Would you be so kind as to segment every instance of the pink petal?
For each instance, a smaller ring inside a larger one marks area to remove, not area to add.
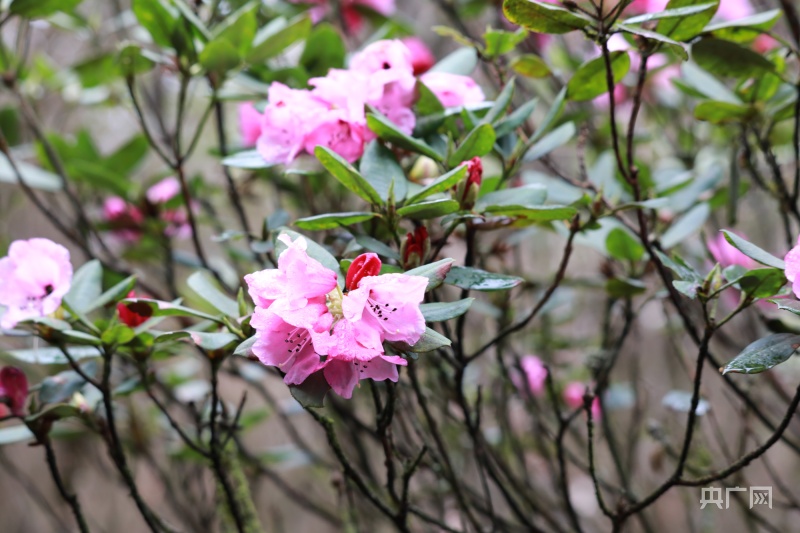
[[[351,362],[333,360],[327,362],[324,368],[324,376],[334,392],[347,399],[352,398],[352,393],[359,380],[356,368]]]

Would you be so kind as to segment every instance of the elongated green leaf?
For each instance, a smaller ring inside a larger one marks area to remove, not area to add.
[[[780,9],[775,9],[758,13],[751,16],[735,20],[727,21],[723,21],[706,26],[703,31],[704,34],[710,34],[716,37],[736,42],[749,42],[761,35],[763,31],[767,31],[771,29],[781,17],[782,13]]]
[[[222,165],[238,168],[253,169],[257,169],[268,168],[275,165],[267,162],[256,149],[252,150],[246,150],[229,156],[222,159]]]
[[[755,245],[749,242],[732,232],[726,230],[722,230],[726,240],[733,246],[741,252],[752,259],[764,265],[783,270],[785,269],[785,262],[782,260],[772,255]]]
[[[430,72],[441,72],[466,76],[471,75],[478,63],[478,58],[476,50],[472,46],[461,48],[453,52],[436,63],[430,70]]]
[[[103,271],[101,263],[97,260],[92,260],[85,264],[75,272],[69,291],[64,297],[64,301],[74,310],[79,313],[84,313],[91,309],[96,300],[101,296],[102,290],[102,281]]]
[[[266,26],[256,34],[252,47],[245,60],[250,64],[258,64],[278,55],[291,45],[308,37],[312,26],[311,20],[306,16],[302,16],[284,24],[271,24]]]
[[[536,223],[571,219],[577,214],[577,210],[573,207],[560,205],[545,205],[532,207],[526,206],[510,206],[489,206],[485,209],[485,213],[489,214],[523,218],[525,222]]]
[[[383,257],[393,259],[399,262],[400,258],[399,253],[382,242],[374,238],[367,235],[357,235],[355,238],[356,242],[362,247],[367,250],[378,254]]]
[[[319,161],[333,176],[349,190],[368,202],[374,205],[384,205],[380,196],[370,183],[348,162],[338,154],[329,148],[320,145],[315,148],[315,154]]]
[[[132,9],[139,22],[150,34],[154,42],[161,46],[172,48],[172,35],[177,22],[178,13],[161,0],[133,0],[132,5]]]
[[[306,70],[310,77],[317,77],[324,76],[332,68],[343,68],[345,64],[346,48],[341,36],[335,28],[327,23],[320,23],[315,26],[306,40],[305,47],[300,59],[300,63]]]
[[[62,189],[62,182],[58,176],[50,172],[30,164],[14,159],[17,170],[21,176],[24,184],[31,188],[47,191],[58,191]],[[19,177],[5,155],[0,152],[0,183],[19,184],[20,182]]]
[[[754,374],[764,372],[789,359],[800,347],[800,335],[785,333],[778,333],[758,340],[750,344],[737,356],[721,369],[722,374],[733,373]]]
[[[445,191],[453,187],[462,180],[466,178],[467,172],[467,165],[461,165],[438,178],[433,182],[419,191],[407,200],[406,204],[409,205],[416,203],[433,194]]]
[[[453,153],[448,160],[449,166],[454,166],[478,156],[478,157],[486,155],[491,151],[496,139],[495,131],[491,124],[486,123],[480,125],[473,129]]]
[[[187,285],[205,301],[221,312],[230,317],[236,318],[239,316],[238,311],[238,303],[220,290],[212,279],[209,274],[203,271],[198,271],[191,274],[187,280]]]
[[[377,213],[371,212],[347,212],[345,213],[331,213],[302,218],[297,220],[294,224],[299,228],[307,230],[320,230],[335,229],[344,226],[348,226],[360,223],[381,216]]]
[[[576,129],[573,122],[568,122],[563,124],[537,141],[526,153],[524,157],[524,161],[533,161],[537,160],[570,141],[576,135]]]
[[[523,29],[519,29],[514,32],[490,29],[484,35],[486,45],[484,53],[487,57],[494,57],[505,54],[513,50],[521,42],[527,37],[528,32]]]
[[[492,206],[512,206],[533,207],[542,205],[547,198],[547,191],[546,187],[540,184],[533,184],[520,187],[516,187],[488,193],[480,197],[475,204],[475,211],[480,212],[486,210]]]
[[[296,385],[289,385],[291,395],[305,408],[320,408],[324,406],[324,397],[331,388],[323,374],[322,369],[310,375],[303,383]]]
[[[402,201],[406,197],[408,186],[408,181],[402,168],[393,153],[377,140],[373,140],[367,146],[361,159],[359,170],[364,179],[372,185],[386,203],[389,199],[389,190],[393,191],[395,201]]]
[[[35,440],[35,436],[27,426],[21,424],[12,426],[0,428],[0,446],[30,441]]]
[[[106,291],[102,294],[86,309],[85,313],[89,313],[95,310],[112,303],[115,303],[126,297],[134,287],[137,279],[133,276],[129,276]]]
[[[591,100],[609,91],[605,58],[601,56],[582,64],[569,81],[567,85],[567,98],[576,101],[586,101]],[[618,84],[630,69],[630,58],[626,51],[614,51],[609,54],[609,59],[614,83]]]
[[[173,303],[150,299],[138,298],[131,298],[121,301],[133,312],[142,316],[147,317],[184,316],[198,318],[219,323],[224,323],[219,317],[205,313]]]
[[[751,270],[738,279],[738,283],[742,290],[749,296],[755,298],[767,298],[776,295],[787,282],[786,278],[782,270],[775,268],[763,268],[759,269]]]
[[[199,55],[199,62],[207,71],[222,75],[238,67],[241,61],[237,50],[232,44],[225,40],[220,40],[209,42]]]
[[[551,71],[549,67],[543,59],[533,54],[525,54],[512,60],[510,67],[518,74],[531,78],[543,78],[550,75]]]
[[[398,216],[406,217],[417,220],[421,220],[434,218],[450,214],[459,210],[460,206],[458,201],[451,199],[440,199],[431,201],[418,203],[402,207],[397,210]]]
[[[656,28],[657,32],[678,41],[683,41],[688,40],[699,34],[712,18],[716,12],[719,2],[714,0],[705,10],[678,17],[665,18],[660,20]],[[708,0],[670,0],[666,6],[666,10],[674,10],[686,7],[709,4]]]
[[[535,109],[538,101],[537,99],[533,99],[520,106],[508,115],[495,123],[495,130],[497,138],[500,138],[511,133],[517,128],[523,125],[531,115]]]
[[[591,24],[592,20],[587,16],[569,11],[563,8],[547,3],[530,0],[505,0],[503,6],[504,13],[510,21],[537,33],[560,34],[582,29]]]
[[[708,218],[710,213],[710,209],[707,203],[702,203],[691,209],[673,223],[667,231],[663,235],[661,239],[661,243],[664,248],[671,248],[675,246],[691,235],[700,230]]]
[[[707,2],[701,4],[675,8],[653,13],[646,13],[632,17],[623,21],[624,24],[639,24],[650,21],[668,18],[678,18],[706,11],[714,6],[715,2]]]
[[[212,42],[219,40],[227,41],[238,52],[241,58],[248,51],[253,43],[257,28],[257,8],[252,4],[247,4],[235,12],[228,15],[221,22],[214,30],[213,38]]]
[[[63,365],[68,364],[68,360],[58,347],[42,347],[40,348],[24,349],[7,351],[8,354],[15,359],[26,363],[48,365]],[[72,346],[65,349],[75,361],[91,358],[96,358],[101,356],[100,352],[94,347],[90,346]]]
[[[11,14],[33,19],[34,18],[44,18],[59,12],[70,12],[81,3],[81,0],[13,0],[9,8]]]
[[[408,347],[402,343],[393,343],[401,347],[402,350],[414,353],[424,353],[436,350],[437,349],[451,345],[451,341],[442,335],[430,328],[426,328],[425,332],[419,340],[412,346]]]
[[[397,146],[426,156],[439,162],[443,161],[443,157],[429,145],[423,141],[410,136],[400,131],[397,126],[384,116],[380,114],[372,113],[368,113],[367,118],[368,127],[379,137],[384,140],[392,143]]]
[[[550,108],[538,128],[528,142],[529,145],[533,145],[536,141],[546,134],[555,123],[560,116],[563,110],[567,96],[567,87],[563,87],[556,96]]]
[[[230,332],[209,332],[187,331],[192,342],[204,350],[215,351],[232,348],[240,343],[240,338]]]
[[[497,119],[501,117],[511,102],[514,92],[515,78],[511,78],[506,84],[487,113],[481,120],[481,124],[494,124]]]
[[[508,290],[517,286],[524,281],[521,277],[494,273],[475,268],[454,266],[450,270],[445,279],[445,283],[451,284],[463,289],[483,291],[493,291]]]
[[[694,108],[694,115],[696,119],[710,122],[714,124],[739,123],[746,123],[753,119],[757,116],[758,112],[753,106],[736,104],[720,101],[709,100],[701,102]]]
[[[420,309],[427,323],[428,322],[439,322],[448,320],[459,317],[468,311],[475,298],[466,298],[455,302],[437,303],[425,303],[420,305]]]
[[[240,343],[235,350],[234,355],[246,357],[252,357],[253,355],[252,348],[258,339],[254,336],[253,336]]]
[[[608,234],[606,241],[606,247],[610,255],[617,259],[632,261],[638,261],[643,257],[645,250],[641,243],[627,231],[621,228],[614,228]]]
[[[451,258],[447,258],[406,271],[404,274],[425,277],[429,280],[427,285],[426,292],[436,288],[442,284],[452,267],[455,261]]]
[[[692,59],[701,67],[713,74],[720,76],[727,76],[739,78],[750,78],[775,72],[775,65],[770,61],[754,51],[732,42],[714,38],[704,38],[692,46]]]

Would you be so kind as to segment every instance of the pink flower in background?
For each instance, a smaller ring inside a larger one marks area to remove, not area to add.
[[[146,195],[147,200],[152,204],[162,204],[171,200],[181,192],[181,185],[179,180],[174,177],[167,177],[148,188]]]
[[[256,147],[261,156],[269,163],[280,164],[289,164],[298,156],[303,149],[310,126],[314,125],[318,116],[328,110],[327,106],[306,90],[292,89],[279,82],[273,82],[270,86],[268,93],[269,102],[264,111],[261,134],[257,142]]]
[[[7,329],[13,328],[18,322],[51,314],[59,308],[62,298],[69,290],[73,272],[69,252],[66,248],[47,239],[36,238],[28,240],[18,240],[11,243],[7,256],[0,259],[0,305],[7,307],[0,318],[0,327]]]
[[[261,132],[263,116],[254,106],[252,102],[243,102],[238,105],[238,114],[240,135],[244,146],[255,146]]]
[[[185,210],[185,205],[177,208],[160,208],[158,215],[161,220],[167,224],[164,232],[168,237],[183,239],[187,238],[191,236],[191,227],[188,222],[188,216]],[[145,196],[148,202],[154,206],[162,206],[181,194],[181,185],[179,180],[174,177],[167,177],[150,187],[147,191]]]
[[[535,396],[539,396],[544,392],[546,380],[548,372],[542,361],[538,357],[531,355],[521,357],[520,366],[524,375],[513,374],[512,380],[519,391],[523,394],[531,394]]]
[[[138,208],[128,203],[121,197],[113,196],[108,198],[104,201],[103,208],[103,219],[109,224],[114,235],[124,241],[129,243],[137,241],[141,238],[142,232],[141,227],[144,220],[144,216]]]
[[[411,57],[411,62],[413,69],[413,75],[418,76],[428,71],[434,65],[436,61],[435,57],[423,40],[417,37],[406,37],[401,40],[409,50]]]
[[[367,8],[387,17],[395,12],[395,0],[341,0],[340,3],[344,20],[349,31],[355,32],[360,30],[363,24],[363,15],[358,8]],[[293,3],[306,4],[312,6],[309,10],[309,14],[313,23],[319,22],[327,15],[330,9],[328,0],[289,0]]]
[[[792,284],[792,289],[795,295],[800,298],[800,271],[800,238],[798,238],[798,244],[787,253],[784,259],[785,263],[785,276]]]
[[[716,16],[724,20],[734,20],[747,17],[753,15],[754,11],[752,6],[748,0],[721,0],[717,11]]]
[[[479,103],[485,101],[485,96],[479,85],[470,77],[440,72],[428,72],[419,78],[437,97],[444,107],[455,107]]]
[[[25,404],[28,394],[28,382],[26,376],[20,369],[10,366],[6,366],[0,370],[0,419],[11,415],[20,416],[24,416]]]
[[[565,386],[563,393],[564,400],[567,406],[573,409],[581,408],[584,404],[583,399],[586,388],[586,384],[579,382],[570,382]],[[592,417],[596,419],[601,416],[601,410],[599,398],[595,397],[592,402],[591,407]]]
[[[719,232],[714,238],[707,241],[708,248],[713,258],[724,268],[734,265],[738,265],[748,269],[756,268],[756,262],[752,259],[741,252],[727,241],[723,233]],[[737,235],[743,236],[737,232]]]

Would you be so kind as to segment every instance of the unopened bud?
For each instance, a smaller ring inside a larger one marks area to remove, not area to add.
[[[356,289],[363,278],[369,276],[377,276],[380,272],[381,262],[377,254],[373,253],[368,253],[360,255],[354,259],[349,268],[346,277],[345,287],[347,291]]]
[[[0,369],[0,397],[8,407],[11,413],[18,416],[22,416],[24,411],[26,401],[28,394],[28,382],[26,376],[19,368],[8,366]]]
[[[420,266],[424,261],[430,250],[430,241],[427,230],[425,226],[419,226],[413,233],[409,232],[401,245],[401,256],[404,269],[408,270]]]
[[[150,315],[144,315],[137,312],[136,308],[131,305],[123,303],[118,303],[117,308],[118,314],[121,322],[126,325],[132,328],[136,328],[150,318]],[[135,298],[136,296],[135,291],[130,291],[127,296],[127,298]],[[149,306],[146,310],[150,311]]]
[[[459,202],[462,209],[471,210],[478,197],[482,180],[483,169],[481,160],[478,156],[465,163],[468,171],[466,179],[457,185],[456,190],[456,198]]]

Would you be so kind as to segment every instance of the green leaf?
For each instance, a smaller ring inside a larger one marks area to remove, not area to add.
[[[300,63],[306,70],[310,78],[324,76],[332,68],[343,68],[345,64],[346,48],[341,36],[335,28],[327,23],[319,23],[311,32],[306,41],[305,47],[300,59]]]
[[[703,33],[712,35],[716,37],[736,42],[748,42],[753,40],[766,31],[770,30],[780,18],[782,14],[781,9],[774,9],[743,18],[730,21],[723,21],[709,25],[704,28]]]
[[[494,124],[496,135],[498,139],[513,132],[518,127],[524,124],[535,110],[538,100],[536,99],[532,99],[516,109],[511,113]]]
[[[459,210],[460,206],[458,201],[451,199],[439,199],[431,201],[418,203],[402,207],[397,210],[397,214],[402,217],[406,217],[417,220],[422,220],[435,218],[453,213]]]
[[[92,260],[83,265],[74,275],[72,281],[69,291],[64,297],[64,300],[70,308],[79,313],[84,313],[93,308],[95,301],[99,299],[102,293],[102,283],[103,271],[101,263],[97,260]]]
[[[177,23],[178,14],[162,0],[133,0],[132,5],[132,10],[140,24],[149,32],[154,42],[159,45],[165,47],[172,48],[172,35]]]
[[[668,268],[673,271],[680,280],[685,280],[699,283],[703,283],[703,278],[699,273],[675,253],[672,258],[655,249],[655,253],[663,264]]]
[[[133,340],[137,336],[133,329],[124,324],[117,324],[103,333],[101,338],[104,345],[124,345]]]
[[[732,42],[714,38],[704,38],[692,46],[692,59],[701,67],[714,75],[742,78],[751,78],[775,72],[775,65],[770,61],[754,51]]]
[[[585,28],[593,22],[590,18],[582,14],[574,13],[565,9],[551,4],[530,0],[505,0],[503,4],[503,10],[509,21],[524,27],[534,32],[550,34],[562,34]]]
[[[289,385],[290,394],[305,408],[320,408],[324,406],[324,400],[325,396],[330,389],[330,386],[324,376],[322,369],[308,376],[304,382],[299,385]]]
[[[82,2],[79,0],[13,0],[9,8],[10,14],[21,16],[27,18],[44,18],[59,12],[69,13]]]
[[[61,332],[67,342],[78,345],[98,346],[102,344],[101,340],[93,335],[75,330],[66,330]]]
[[[625,24],[619,24],[618,28],[624,32],[628,33],[651,40],[666,44],[670,50],[674,51],[682,60],[686,61],[689,57],[687,45],[669,38],[659,33],[634,26],[630,26]]]
[[[249,169],[259,169],[272,167],[274,163],[269,163],[261,156],[257,150],[253,149],[239,152],[224,158],[221,161],[222,165],[231,167]]]
[[[482,124],[473,129],[464,140],[452,154],[448,160],[449,166],[455,166],[462,162],[468,161],[474,157],[479,157],[487,154],[491,151],[496,139],[495,131],[491,124]]]
[[[441,72],[467,76],[471,75],[478,63],[478,58],[476,50],[472,47],[466,47],[458,49],[442,59],[431,68],[429,72]]]
[[[367,235],[357,235],[355,238],[357,244],[369,251],[376,253],[380,256],[398,261],[400,260],[399,253],[382,242],[374,238]]]
[[[533,184],[520,187],[515,187],[489,193],[485,194],[478,199],[475,205],[475,211],[480,212],[484,211],[494,206],[505,206],[534,207],[542,205],[547,198],[547,191],[546,187],[540,184]]]
[[[728,242],[745,255],[761,264],[782,270],[785,270],[785,262],[782,260],[772,255],[755,245],[749,242],[732,232],[725,230],[721,230]]]
[[[331,213],[302,218],[297,220],[294,224],[299,228],[307,230],[320,230],[335,229],[344,226],[348,226],[360,223],[381,216],[377,213],[371,212],[346,212],[344,213]]]
[[[216,40],[207,44],[199,56],[199,61],[206,71],[220,74],[224,74],[236,68],[240,65],[240,59],[239,54],[235,47],[227,41],[223,40]]]
[[[484,34],[484,38],[486,45],[484,52],[485,56],[490,58],[505,54],[513,50],[521,42],[527,37],[528,33],[525,29],[519,29],[514,32],[490,29]]]
[[[677,245],[696,232],[699,231],[710,215],[710,209],[707,203],[701,203],[691,209],[674,222],[669,228],[661,237],[661,243],[664,248],[671,248]]]
[[[698,289],[700,288],[699,282],[693,281],[673,280],[672,284],[678,291],[691,299],[696,299]]]
[[[309,256],[319,261],[322,265],[331,270],[337,272],[339,268],[339,262],[324,248],[312,240],[298,233],[282,227],[279,234],[285,234],[289,236],[293,242],[300,238],[306,239],[307,247],[307,252]],[[279,240],[276,240],[275,249],[276,257],[279,257],[282,252],[286,249],[286,245]]]
[[[193,317],[212,321],[223,325],[223,321],[219,317],[179,305],[175,303],[143,298],[126,298],[122,302],[133,312],[145,317],[156,317],[179,316]]]
[[[258,64],[278,55],[295,42],[306,39],[310,34],[312,25],[311,20],[306,16],[301,16],[287,23],[272,23],[266,26],[256,34],[252,47],[246,58],[246,62],[250,64]],[[283,19],[275,19],[280,21]]]
[[[349,190],[368,202],[373,205],[384,205],[380,196],[370,183],[348,162],[338,154],[329,148],[320,145],[315,148],[314,153],[322,165],[339,181]]]
[[[123,145],[106,158],[104,162],[105,166],[120,174],[127,175],[134,171],[143,161],[147,155],[149,150],[149,143],[144,135],[139,134],[133,136]]]
[[[735,104],[721,101],[707,100],[699,103],[694,110],[694,115],[696,119],[710,122],[714,124],[739,123],[746,123],[757,117],[758,111],[752,106]]]
[[[448,258],[406,271],[406,275],[420,276],[425,277],[429,280],[427,285],[426,292],[439,287],[444,281],[449,272],[453,266],[455,260]]]
[[[617,259],[631,261],[638,261],[643,257],[645,250],[641,243],[627,231],[621,228],[614,228],[608,234],[606,241],[606,247],[610,255]]]
[[[570,141],[576,135],[576,129],[573,122],[568,122],[563,124],[534,143],[525,153],[524,160],[529,162],[537,160]]]
[[[252,348],[257,341],[257,337],[253,336],[240,343],[234,351],[234,355],[246,357],[250,357],[253,356]]]
[[[412,346],[399,342],[391,343],[401,351],[416,353],[424,353],[436,350],[437,349],[451,345],[451,341],[442,335],[430,328],[426,328],[425,332],[417,342]]]
[[[252,4],[248,3],[237,11],[226,16],[218,26],[214,30],[212,42],[221,41],[227,41],[238,53],[241,58],[248,51],[253,43],[258,24],[257,17],[258,8]]]
[[[524,280],[520,277],[489,272],[477,268],[453,266],[450,270],[445,279],[445,283],[456,286],[463,289],[489,292],[494,291],[508,290],[521,284]]]
[[[187,278],[187,285],[199,296],[205,301],[224,314],[235,319],[239,317],[239,307],[237,302],[220,290],[207,272],[203,271],[196,271]]]
[[[579,67],[567,84],[567,98],[574,101],[586,101],[591,100],[609,91],[607,80],[606,65],[605,58],[602,56],[586,62]],[[613,80],[615,84],[619,83],[628,72],[630,67],[630,59],[626,51],[614,51],[609,53],[609,59],[613,76]]]
[[[606,282],[605,289],[609,296],[616,298],[625,298],[635,296],[646,292],[646,285],[642,282],[640,280],[628,278],[612,278]]]
[[[31,441],[35,440],[35,436],[27,426],[21,424],[12,426],[0,428],[0,446],[5,445]]]
[[[460,165],[447,173],[439,177],[433,182],[420,190],[407,200],[406,205],[417,203],[421,200],[433,194],[445,191],[453,187],[462,180],[466,178],[467,172],[467,165]]]
[[[36,189],[53,192],[60,191],[63,185],[61,180],[57,175],[30,164],[13,159],[25,185],[31,188]],[[19,180],[17,175],[10,163],[5,154],[0,153],[0,183],[19,184]]]
[[[395,201],[403,201],[407,193],[408,181],[394,154],[377,140],[373,140],[366,147],[361,159],[359,169],[364,179],[372,185],[384,202],[389,202],[389,191],[393,190]]]
[[[69,363],[67,359],[59,348],[53,347],[38,348],[17,350],[10,350],[6,352],[15,359],[26,363],[46,365],[65,365]],[[94,347],[90,346],[73,346],[65,348],[73,359],[77,361],[89,358],[96,358],[101,356],[100,352]]]
[[[753,298],[767,298],[776,295],[787,282],[783,270],[775,268],[764,268],[760,269],[751,270],[738,279],[738,283],[742,290],[749,296]]]
[[[83,61],[78,64],[73,66],[72,69],[79,78],[84,88],[91,88],[110,83],[118,78],[121,74],[120,65],[116,56],[112,54],[107,53]]]
[[[703,12],[713,7],[717,3],[707,1],[698,5],[691,5],[683,7],[679,7],[658,12],[641,14],[630,18],[623,21],[624,24],[639,24],[650,21],[668,18],[676,18]]]
[[[541,57],[531,54],[524,54],[511,61],[510,66],[512,70],[521,75],[531,78],[542,78],[547,77],[552,73],[549,67]]]
[[[240,343],[240,338],[230,332],[209,332],[187,331],[192,342],[196,345],[205,350],[212,351],[226,350]]]
[[[533,223],[572,219],[577,213],[577,209],[571,206],[555,205],[544,205],[535,207],[521,206],[489,206],[485,209],[485,213],[501,216],[518,217],[524,218],[526,222]]]
[[[480,123],[483,124],[494,124],[497,119],[501,117],[511,102],[513,97],[515,82],[515,78],[512,77],[505,85],[490,109],[482,119]],[[474,133],[474,129],[470,134]]]
[[[721,369],[722,374],[733,373],[754,374],[766,371],[788,360],[800,347],[800,335],[788,333],[778,333],[758,340],[750,344],[737,356]]]
[[[420,305],[420,309],[426,322],[439,322],[448,320],[459,317],[467,312],[475,298],[466,298],[455,302],[437,303],[424,303]]]
[[[559,91],[546,115],[533,135],[529,140],[527,144],[532,145],[546,133],[559,117],[564,109],[567,93],[567,87],[565,86]]]
[[[367,113],[367,123],[369,128],[380,138],[397,146],[429,157],[439,162],[443,162],[443,157],[429,145],[423,141],[412,137],[399,130],[396,125],[384,116],[378,113]]]
[[[680,17],[676,17],[661,19],[656,27],[656,32],[671,38],[677,41],[683,41],[688,40],[699,34],[706,25],[713,17],[716,12],[719,2],[715,1],[710,4],[705,10],[695,13],[685,15]],[[709,4],[708,0],[670,0],[666,6],[666,10],[673,10],[691,6]]]

